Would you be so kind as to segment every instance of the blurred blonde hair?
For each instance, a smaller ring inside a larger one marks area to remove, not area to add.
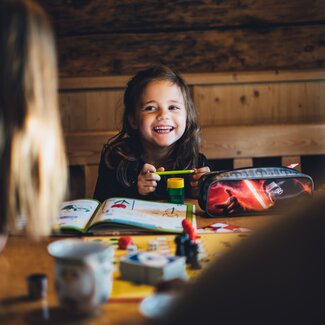
[[[66,192],[67,176],[67,166],[63,138],[58,109],[57,86],[57,68],[56,55],[53,31],[47,16],[39,6],[31,1],[27,0],[2,1],[0,5],[0,51],[1,55],[0,64],[1,84],[0,95],[0,172],[1,179],[0,188],[0,234],[17,229],[17,220],[20,216],[24,219],[26,234],[35,238],[49,234],[52,225],[58,216],[59,208]]]

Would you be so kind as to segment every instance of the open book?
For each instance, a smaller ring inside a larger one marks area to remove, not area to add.
[[[62,204],[59,219],[59,228],[63,233],[74,231],[91,234],[112,234],[117,235],[120,233],[155,232],[178,233],[183,232],[182,221],[185,217],[190,220],[195,228],[196,226],[195,213],[195,205],[189,204],[182,204],[166,203],[119,197],[106,199],[101,205],[99,201],[91,199],[82,199],[65,202]]]

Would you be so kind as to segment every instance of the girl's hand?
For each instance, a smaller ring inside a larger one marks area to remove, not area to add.
[[[194,172],[192,176],[192,180],[190,184],[191,184],[192,190],[192,195],[195,197],[197,197],[198,189],[198,182],[201,176],[205,174],[206,173],[210,172],[210,168],[207,166],[199,168],[193,168],[194,170]]]
[[[138,176],[137,186],[139,195],[147,195],[150,193],[155,191],[157,186],[157,182],[160,181],[161,177],[159,175],[155,174],[154,173],[154,172],[159,171],[164,171],[164,168],[162,167],[157,170],[156,169],[153,165],[146,163],[143,166],[143,167]]]

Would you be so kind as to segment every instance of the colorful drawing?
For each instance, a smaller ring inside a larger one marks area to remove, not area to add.
[[[178,217],[179,215],[179,211],[173,207],[174,208],[167,209],[163,212],[163,216],[172,217]]]
[[[81,211],[87,212],[91,211],[91,209],[84,207],[77,207],[79,206],[72,204],[71,204],[64,206],[62,209],[62,211],[68,212],[72,212]]]
[[[114,204],[110,207],[113,208],[124,208],[124,210],[127,206],[127,205],[131,204],[129,202],[123,199],[122,200],[118,200],[114,202]]]

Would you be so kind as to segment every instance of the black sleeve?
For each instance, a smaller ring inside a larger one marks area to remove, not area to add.
[[[103,151],[100,162],[98,172],[98,176],[95,189],[94,196],[93,194],[94,199],[98,200],[102,202],[108,198],[113,197],[127,197],[134,198],[138,196],[137,187],[137,183],[133,182],[129,187],[124,186],[118,181],[115,168],[110,168],[106,165],[104,157],[104,151]],[[134,179],[137,177],[136,170],[130,170]]]
[[[102,153],[98,170],[98,176],[95,189],[94,195],[93,198],[102,202],[109,197],[113,195],[111,190],[117,186],[116,182],[116,178],[112,169],[109,169],[106,165],[104,159],[104,154]]]
[[[211,170],[211,167],[210,167],[208,159],[201,153],[199,153],[198,162],[198,166],[195,167],[197,168],[206,167],[206,166],[210,168]]]

